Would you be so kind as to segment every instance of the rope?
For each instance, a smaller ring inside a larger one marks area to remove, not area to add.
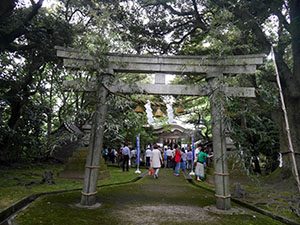
[[[85,168],[93,169],[97,169],[101,167],[99,166],[85,166]]]
[[[231,198],[231,195],[230,194],[226,196],[220,195],[215,194],[216,197],[225,199],[230,198]]]
[[[216,175],[225,176],[229,176],[229,173],[219,173],[215,172],[214,174]]]
[[[86,193],[82,191],[81,194],[85,196],[89,196],[97,194],[97,190],[96,192],[88,193]]]

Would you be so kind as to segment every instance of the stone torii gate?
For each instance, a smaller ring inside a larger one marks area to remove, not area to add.
[[[66,82],[66,86],[80,91],[95,91],[97,98],[96,110],[92,127],[92,131],[90,140],[89,151],[86,162],[84,183],[81,200],[81,205],[86,206],[90,206],[96,204],[96,190],[100,152],[103,146],[103,142],[104,124],[107,110],[106,101],[108,90],[112,92],[166,95],[186,95],[203,96],[210,95],[211,101],[212,124],[215,176],[215,188],[216,206],[218,209],[227,210],[231,208],[229,184],[229,176],[227,164],[223,116],[224,107],[223,107],[225,95],[229,96],[244,97],[255,97],[255,89],[250,87],[246,88],[242,87],[228,87],[223,84],[224,75],[237,74],[251,74],[255,73],[257,65],[263,64],[263,59],[264,55],[251,55],[231,56],[215,58],[207,56],[161,56],[139,55],[128,55],[108,54],[106,72],[100,72],[97,76],[97,81],[82,86],[75,81]],[[203,85],[175,85],[153,84],[136,84],[130,85],[122,83],[116,80],[112,81],[108,77],[117,72],[136,73],[151,73],[174,74],[180,75],[185,74],[192,74],[201,76],[207,79],[207,84]],[[99,69],[96,60],[89,55],[74,49],[60,47],[56,47],[58,56],[63,58],[64,66],[77,69]]]

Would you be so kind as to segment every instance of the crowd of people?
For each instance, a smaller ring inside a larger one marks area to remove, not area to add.
[[[112,164],[117,164],[121,167],[123,171],[129,171],[130,167],[135,167],[137,163],[137,160],[139,160],[139,165],[144,166],[149,170],[149,174],[153,175],[154,179],[158,179],[159,173],[160,168],[172,168],[175,176],[179,176],[181,171],[185,172],[190,171],[195,171],[195,178],[197,181],[201,181],[205,179],[205,169],[210,161],[209,159],[213,156],[209,147],[199,144],[193,152],[190,146],[185,147],[181,147],[176,143],[171,146],[165,147],[163,148],[156,144],[151,147],[149,144],[145,151],[142,151],[139,155],[139,159],[137,159],[137,150],[129,147],[128,142],[125,142],[124,144],[118,151],[114,149],[108,149],[104,148],[102,155],[106,162],[110,161]]]

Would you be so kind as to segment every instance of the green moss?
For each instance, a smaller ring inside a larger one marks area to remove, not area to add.
[[[16,169],[8,169],[0,172],[0,211],[1,211],[25,197],[37,193],[48,192],[62,190],[71,190],[76,188],[81,189],[83,185],[83,181],[78,179],[67,179],[58,177],[57,175],[63,169],[63,165],[39,165],[41,166],[29,167],[24,167]],[[123,173],[120,168],[112,167],[108,167],[111,176],[103,180],[98,180],[98,185],[102,185],[113,184],[121,182],[127,182],[138,176],[132,171]],[[41,184],[42,175],[45,170],[50,170],[54,172],[54,178],[55,184],[53,185]]]
[[[98,197],[101,204],[100,208],[89,210],[75,207],[75,204],[79,202],[80,198],[80,192],[75,192],[46,196],[38,200],[17,216],[16,223],[20,225],[43,224],[62,224],[66,225],[81,224],[136,224],[130,221],[130,217],[134,215],[145,216],[136,213],[132,210],[147,205],[156,206],[173,205],[197,207],[203,207],[215,204],[215,198],[213,193],[198,188],[188,183],[183,177],[174,177],[171,170],[161,170],[159,179],[153,179],[153,177],[147,176],[138,182],[130,184],[98,188]],[[199,218],[199,220],[176,223],[176,215],[167,221],[162,220],[158,217],[155,218],[155,224],[209,224],[213,225],[222,224],[282,224],[262,215],[247,210],[246,214],[238,215],[221,215],[210,213],[208,214],[215,219],[207,223]],[[119,214],[127,210],[128,215]]]
[[[260,208],[262,208],[266,210],[271,212],[276,215],[280,215],[284,217],[288,218],[297,222],[300,223],[300,218],[292,212],[289,208],[287,203],[283,202],[283,204],[279,204],[276,202],[277,203],[269,204],[260,205]]]
[[[83,179],[84,177],[85,170],[86,160],[88,153],[88,148],[79,148],[81,149],[77,149],[69,159],[63,170],[63,171],[60,172],[59,176],[63,178],[72,178]],[[100,157],[99,164],[99,170],[98,179],[104,179],[109,177],[110,175],[109,170],[108,172],[107,166],[104,162],[104,158]]]

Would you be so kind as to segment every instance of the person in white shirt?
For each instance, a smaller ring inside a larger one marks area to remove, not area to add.
[[[167,168],[172,168],[173,167],[172,163],[173,153],[170,147],[169,146],[166,152],[167,158]]]
[[[136,149],[132,149],[131,152],[130,156],[131,154],[130,162],[131,160],[131,166],[134,166],[136,163],[136,156],[137,150]]]
[[[145,154],[146,167],[149,168],[150,166],[150,161],[152,153],[151,148],[150,150],[150,146],[148,146],[146,151]]]
[[[125,170],[125,165],[126,167],[126,171],[129,171],[129,164],[130,154],[130,150],[128,146],[128,144],[126,141],[123,148],[122,149],[122,153],[123,159],[122,168],[124,172]]]
[[[161,151],[159,150],[157,145],[155,143],[154,148],[152,151],[151,160],[151,167],[155,170],[154,177],[155,178],[157,179],[158,177],[159,169],[161,168],[162,162],[162,158]]]

